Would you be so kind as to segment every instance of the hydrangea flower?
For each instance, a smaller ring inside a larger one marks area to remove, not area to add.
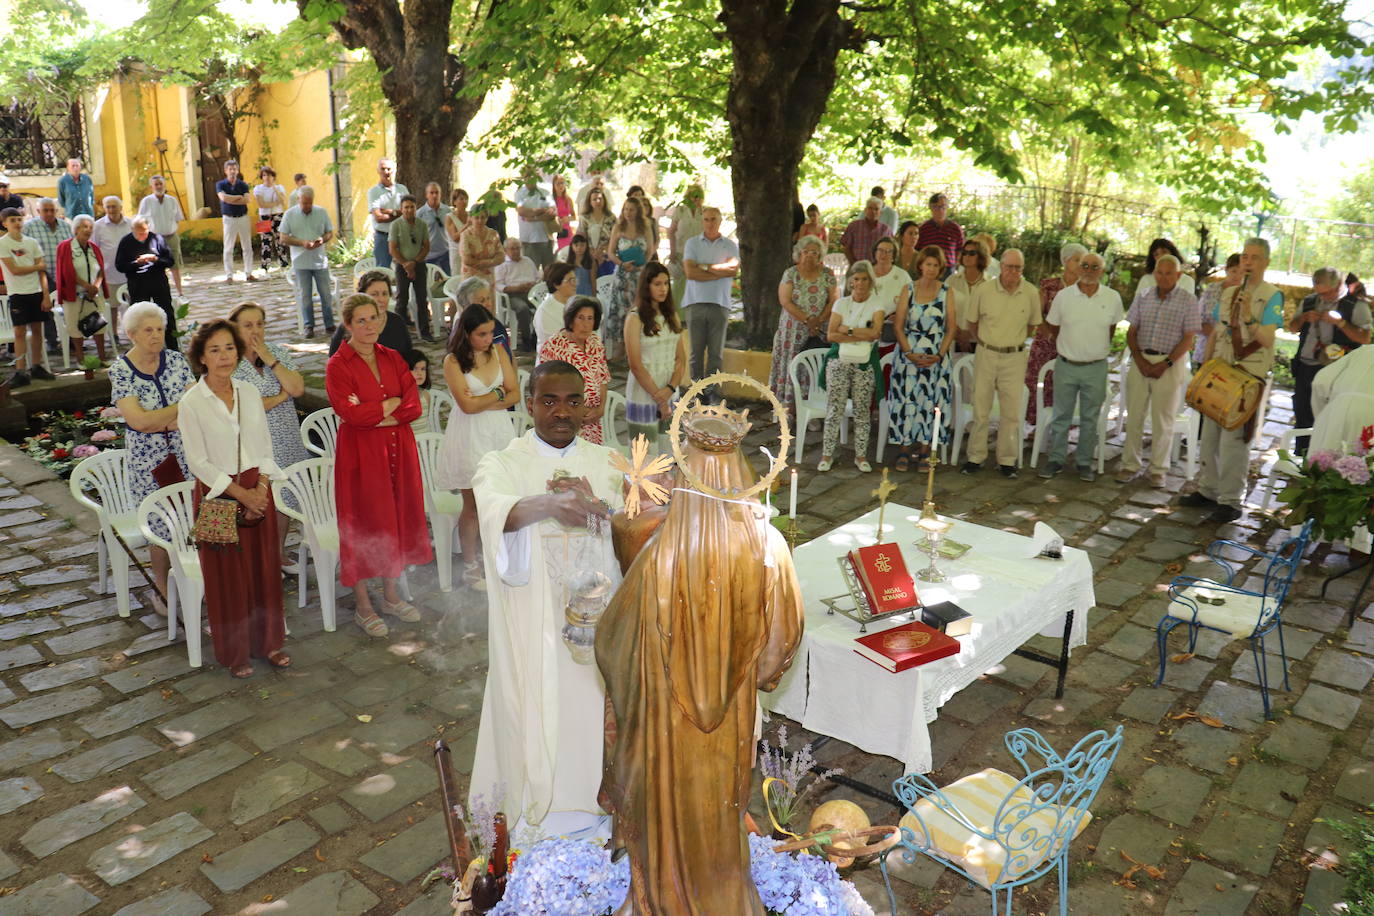
[[[73,458],[83,459],[95,455],[99,453],[99,447],[88,444],[82,444],[74,448],[71,453]]]
[[[1370,483],[1371,475],[1366,459],[1353,455],[1340,458],[1334,462],[1333,469],[1348,482],[1360,486]]]
[[[1311,466],[1323,471],[1328,470],[1332,467],[1340,456],[1335,452],[1331,450],[1319,450],[1312,453],[1308,456],[1308,464]]]
[[[117,419],[123,417],[122,412],[117,406],[108,406],[101,409],[99,415],[101,419]]]
[[[100,442],[111,441],[117,438],[118,434],[114,431],[109,429],[101,429],[92,434],[90,438],[92,442]]]

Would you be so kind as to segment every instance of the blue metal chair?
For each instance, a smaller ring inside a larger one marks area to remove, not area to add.
[[[1004,741],[1026,774],[1020,779],[992,767],[964,777],[941,789],[921,774],[907,774],[894,781],[893,790],[908,811],[900,820],[900,842],[882,854],[880,864],[893,914],[897,911],[888,868],[888,855],[899,851],[907,863],[914,863],[919,852],[990,891],[993,914],[1011,915],[1014,888],[1033,882],[1057,867],[1061,916],[1068,914],[1067,858],[1070,843],[1091,821],[1090,807],[1123,743],[1121,726],[1110,735],[1102,729],[1088,734],[1062,758],[1038,732],[1028,728],[1007,732]]]
[[[1265,718],[1272,718],[1267,668],[1264,662],[1264,639],[1272,631],[1277,630],[1284,675],[1283,690],[1289,690],[1288,667],[1284,645],[1281,612],[1291,584],[1310,537],[1313,521],[1309,519],[1296,536],[1287,540],[1272,554],[1231,540],[1219,539],[1208,546],[1208,556],[1221,569],[1221,578],[1215,579],[1181,576],[1174,578],[1169,589],[1171,600],[1169,609],[1157,625],[1159,671],[1155,687],[1164,679],[1168,656],[1167,640],[1171,631],[1181,623],[1189,626],[1188,652],[1195,651],[1199,630],[1204,628],[1225,634],[1231,638],[1249,639],[1256,665]],[[1247,590],[1234,583],[1239,564],[1250,557],[1260,558],[1265,571],[1262,591]],[[1221,555],[1224,549],[1243,555],[1241,560],[1228,560]]]

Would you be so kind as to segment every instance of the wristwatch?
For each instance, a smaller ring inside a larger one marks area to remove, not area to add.
[[[1170,357],[1166,356],[1164,362],[1170,367],[1174,366],[1174,360]]]
[[[504,387],[499,387],[494,390],[498,397],[498,402],[504,402],[505,398]]]

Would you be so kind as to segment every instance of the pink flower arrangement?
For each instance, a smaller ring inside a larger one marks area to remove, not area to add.
[[[1369,483],[1371,479],[1371,473],[1365,458],[1360,456],[1350,455],[1341,458],[1335,461],[1332,469],[1348,482],[1357,486],[1362,486]]]
[[[86,444],[75,446],[71,454],[73,458],[82,459],[98,454],[100,450],[97,446]]]
[[[1323,471],[1331,469],[1333,467],[1340,456],[1337,452],[1330,450],[1319,450],[1311,453],[1308,457],[1307,461],[1308,465]]]
[[[116,406],[109,406],[101,409],[99,415],[101,419],[113,419],[122,418],[122,411]]]
[[[113,430],[105,429],[101,429],[92,434],[90,438],[92,442],[104,442],[113,440],[117,438],[117,434]]]

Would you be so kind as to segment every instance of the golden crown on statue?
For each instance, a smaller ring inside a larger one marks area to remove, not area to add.
[[[743,440],[752,425],[748,420],[749,409],[734,411],[723,405],[708,405],[697,402],[686,407],[682,423],[688,439],[695,446],[708,452],[730,452]]]

